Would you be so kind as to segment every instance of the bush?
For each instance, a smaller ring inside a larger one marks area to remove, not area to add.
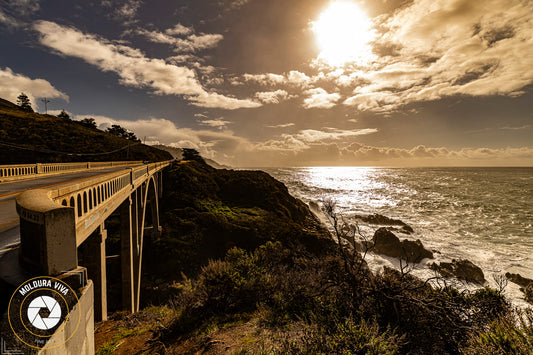
[[[212,314],[220,312],[224,313],[241,312],[252,310],[263,294],[268,294],[268,284],[262,280],[264,270],[256,264],[254,257],[247,254],[244,250],[236,248],[232,248],[228,252],[224,261],[217,260],[209,262],[207,266],[203,267],[198,279],[195,291],[199,293],[205,308]]]
[[[410,275],[409,266],[396,270],[386,267],[380,272],[372,274],[364,259],[366,243],[360,243],[360,251],[352,247],[365,240],[356,227],[345,228],[345,222],[329,211],[337,236],[316,254],[304,242],[296,243],[302,235],[301,227],[279,228],[286,222],[294,222],[296,214],[288,208],[269,224],[275,204],[265,200],[259,209],[246,201],[245,194],[225,195],[235,186],[232,181],[242,179],[249,182],[250,191],[258,192],[250,181],[253,174],[239,174],[238,178],[230,178],[229,173],[215,173],[196,161],[173,169],[185,180],[192,181],[186,188],[182,208],[171,211],[181,218],[194,221],[196,237],[190,239],[200,248],[216,248],[219,253],[230,240],[244,246],[247,237],[255,243],[265,243],[254,248],[230,248],[223,260],[211,260],[177,297],[177,315],[161,336],[162,341],[168,342],[193,330],[210,329],[237,319],[253,319],[262,329],[276,329],[286,334],[286,338],[271,348],[281,353],[334,354],[437,354],[478,353],[510,351],[524,352],[532,343],[531,316],[523,317],[520,325],[512,321],[513,313],[500,291],[486,288],[473,292],[459,292],[437,277],[435,286]],[[185,179],[194,169],[198,180],[206,181],[197,185],[193,179]],[[275,202],[298,211],[298,204]],[[186,233],[185,223],[172,227]],[[193,191],[201,191],[203,197],[194,199]],[[271,185],[269,181],[261,183],[262,188]]]
[[[518,311],[513,318],[513,313],[509,313],[500,317],[489,325],[488,329],[479,331],[470,337],[467,345],[461,352],[465,354],[533,354],[533,310],[529,309],[525,311]]]
[[[397,354],[401,340],[396,334],[388,329],[383,333],[375,322],[370,323],[363,320],[356,322],[351,318],[344,321],[339,320],[339,323],[332,329],[323,327],[319,324],[315,324],[304,329],[303,335],[295,339],[286,339],[282,345],[281,354],[353,354],[376,355],[388,355]]]

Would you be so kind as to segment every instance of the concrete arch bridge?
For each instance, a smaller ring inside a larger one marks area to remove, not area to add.
[[[83,318],[75,335],[57,351],[71,353],[94,353],[94,320],[105,320],[107,316],[106,228],[105,221],[113,214],[120,216],[120,253],[122,300],[123,309],[133,312],[139,311],[142,260],[143,256],[143,242],[146,234],[160,234],[159,215],[159,200],[162,195],[162,179],[163,169],[170,165],[171,161],[135,166],[126,166],[122,169],[60,186],[25,191],[16,198],[16,207],[20,220],[20,242],[19,262],[21,267],[34,275],[47,275],[65,279],[79,289],[83,289],[79,304]],[[34,174],[39,170],[33,166],[16,166],[16,172]],[[46,171],[61,171],[60,167],[47,167]],[[78,163],[80,168],[91,168],[89,163]],[[15,170],[4,170],[4,175],[12,176]],[[53,334],[67,338],[70,334]],[[63,332],[68,332],[69,327],[63,327]],[[78,265],[81,259],[84,265]]]

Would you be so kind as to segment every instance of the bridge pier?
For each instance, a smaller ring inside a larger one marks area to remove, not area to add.
[[[21,194],[17,199],[17,211],[20,217],[21,248],[20,259],[20,264],[27,269],[42,274],[55,276],[76,268],[78,264],[77,256],[75,216],[74,209],[59,205],[48,199],[48,193],[44,190],[35,190],[28,194]],[[27,206],[23,210],[20,205]]]
[[[86,247],[82,257],[83,260],[88,273],[88,278],[92,279],[94,286],[95,321],[107,320],[107,285],[106,262],[106,258],[105,241],[107,237],[107,230],[105,229],[105,225],[101,224],[89,237],[84,243]]]
[[[134,235],[137,229],[136,224],[134,202],[132,196],[131,196],[123,202],[119,208],[120,210],[120,229],[121,251],[122,301],[123,309],[133,313],[136,311],[136,305],[134,273],[133,269],[134,257]]]

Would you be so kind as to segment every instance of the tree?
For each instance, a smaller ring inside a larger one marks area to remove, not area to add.
[[[183,160],[191,160],[200,162],[205,163],[204,159],[202,158],[200,154],[196,149],[188,148],[183,148],[182,150]]]
[[[34,110],[32,109],[30,100],[27,95],[22,92],[17,98],[16,104],[24,111],[29,112],[34,112]]]
[[[64,110],[62,110],[58,115],[57,117],[59,118],[66,119],[70,119],[70,115]]]
[[[135,132],[127,132],[125,137],[123,138],[137,142],[140,142],[140,138],[139,140],[134,133]]]
[[[119,125],[114,124],[116,125],[113,125],[109,128],[107,128],[107,132],[119,137],[138,142],[140,141],[133,132],[129,132],[125,129]]]
[[[82,125],[89,128],[97,129],[97,126],[94,118],[85,118],[78,122]]]

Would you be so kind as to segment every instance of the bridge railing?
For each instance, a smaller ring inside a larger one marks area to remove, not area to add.
[[[171,160],[124,169],[84,180],[77,183],[46,189],[28,190],[17,197],[17,211],[21,219],[21,262],[31,268],[36,268],[51,275],[69,270],[76,262],[75,250],[115,209],[141,184],[151,176],[170,164]]]
[[[99,169],[108,167],[129,166],[142,164],[142,161],[116,161],[112,162],[87,162],[65,163],[48,163],[26,164],[4,165],[0,165],[0,182],[31,178],[44,175],[49,175],[66,173],[94,169]]]

